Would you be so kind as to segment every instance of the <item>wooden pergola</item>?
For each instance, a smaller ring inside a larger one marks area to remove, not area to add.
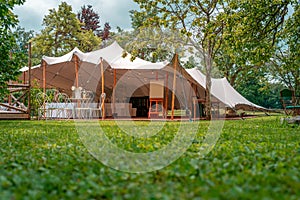
[[[30,119],[31,107],[31,92],[30,94],[31,88],[31,43],[29,43],[28,46],[28,68],[29,66],[28,73],[28,80],[26,83],[26,72],[24,72],[24,74],[23,83],[15,83],[9,82],[8,85],[9,94],[7,98],[7,102],[5,103],[1,102],[0,105],[1,106],[7,109],[5,110],[0,110],[0,119]]]

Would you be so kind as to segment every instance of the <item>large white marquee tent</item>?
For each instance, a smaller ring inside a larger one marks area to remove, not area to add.
[[[192,107],[192,98],[195,96],[193,88],[198,88],[197,90],[200,95],[204,95],[204,90],[185,70],[179,63],[176,54],[171,62],[165,62],[153,63],[137,58],[131,62],[131,55],[127,53],[127,56],[123,57],[124,51],[116,41],[109,46],[96,51],[85,53],[76,48],[62,57],[51,57],[43,56],[41,65],[33,67],[31,71],[31,75],[32,79],[36,79],[42,88],[56,88],[70,95],[72,93],[71,89],[73,86],[83,88],[86,90],[93,91],[98,99],[103,91],[101,83],[103,78],[104,86],[104,91],[106,94],[108,103],[128,100],[128,97],[145,97],[149,96],[150,82],[157,80],[162,80],[165,87],[164,98],[166,100],[164,103],[166,108],[171,109],[173,100],[175,109],[187,109]],[[171,90],[176,94],[174,99]],[[21,70],[25,72],[29,69],[25,68]]]
[[[72,86],[83,88],[94,92],[99,101],[101,93],[105,92],[108,96],[107,100],[111,102],[114,101],[120,101],[126,97],[145,97],[149,96],[149,85],[152,80],[163,80],[165,88],[164,96],[165,102],[165,108],[169,109],[172,107],[192,110],[193,104],[193,99],[198,98],[205,99],[205,76],[196,68],[186,70],[180,65],[176,54],[171,62],[163,62],[153,63],[137,58],[131,62],[131,55],[127,53],[127,56],[123,57],[124,53],[124,49],[120,47],[118,43],[114,42],[108,47],[95,51],[84,53],[77,48],[66,54],[60,57],[51,57],[43,56],[41,65],[36,66],[32,68],[31,73],[32,79],[36,79],[41,87],[46,88],[56,88],[70,95]],[[212,79],[212,93],[213,97],[229,108],[236,109],[240,108],[253,110],[254,109],[265,109],[250,102],[237,92],[228,82],[225,77],[222,79]],[[29,68],[24,68],[20,71],[27,72]],[[172,90],[175,94],[175,99],[172,99]],[[170,102],[175,102],[173,107]],[[102,81],[105,87],[101,86]]]

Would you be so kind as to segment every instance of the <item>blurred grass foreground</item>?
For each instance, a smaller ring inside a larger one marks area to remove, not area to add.
[[[198,131],[190,147],[180,158],[168,166],[160,170],[147,173],[128,173],[115,170],[104,165],[90,154],[80,140],[73,121],[0,121],[0,140],[1,144],[0,153],[0,199],[300,199],[300,125],[280,124],[280,117],[274,116],[272,117],[261,117],[250,119],[225,121],[220,138],[213,150],[204,157],[200,157],[198,151],[208,126],[209,122],[205,121],[200,122]],[[171,130],[180,122],[167,122],[159,133],[147,138],[134,138],[123,133],[114,121],[100,121],[99,125],[105,128],[107,137],[118,146],[128,151],[139,152],[155,151],[170,142],[174,136]],[[147,126],[147,122],[134,122],[137,127]]]

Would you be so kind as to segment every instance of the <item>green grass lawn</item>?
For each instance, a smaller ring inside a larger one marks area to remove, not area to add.
[[[280,117],[261,117],[253,119],[226,121],[221,135],[214,149],[203,158],[199,157],[198,150],[201,146],[201,141],[209,122],[201,121],[199,130],[192,145],[182,157],[170,165],[160,170],[147,173],[127,173],[115,170],[107,167],[90,155],[80,140],[73,121],[0,121],[0,199],[281,199],[300,199],[300,126],[280,124]],[[127,138],[118,129],[115,123],[110,121],[98,122],[103,126],[109,127],[108,137],[121,147],[131,151],[153,151],[169,142],[175,136],[171,133],[165,132],[147,139],[132,140],[132,136]],[[178,122],[167,122],[168,129],[178,126]],[[134,122],[139,126],[147,125],[147,122]],[[114,138],[114,131],[119,131],[120,137]]]

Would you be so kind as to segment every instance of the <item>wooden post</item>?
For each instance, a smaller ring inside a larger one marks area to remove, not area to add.
[[[172,99],[171,114],[171,120],[175,119],[174,118],[174,112],[175,100],[176,84],[176,76],[177,78],[176,74],[177,70],[178,59],[178,55],[176,54],[175,53],[174,64],[173,62],[174,66],[174,70],[173,83]]]
[[[46,63],[43,59],[42,63],[43,69],[43,94],[44,92],[43,99],[44,97],[43,101],[43,105],[44,113],[43,111],[44,115],[44,119],[46,119],[46,111],[45,113],[46,109],[45,105],[46,103],[46,97],[45,99],[46,95]]]
[[[31,109],[31,66],[32,68],[31,64],[32,66],[31,57],[31,42],[29,42],[28,45],[28,68],[29,66],[28,75],[28,104],[27,109],[28,115],[28,119],[30,119]]]
[[[11,105],[12,103],[12,92],[9,92],[8,97],[8,104]],[[10,51],[10,60],[12,60],[12,51]],[[9,85],[11,83],[10,79],[9,81]],[[9,112],[11,109],[8,109]]]
[[[105,82],[104,77],[103,60],[102,57],[100,58],[101,62],[100,64],[101,66],[101,73],[102,87],[102,91],[101,98],[103,93],[104,95],[105,89],[104,91],[104,86]],[[105,102],[102,102],[102,120],[106,119],[105,118]],[[104,97],[102,100],[103,101],[105,101]]]
[[[43,59],[42,63],[43,69],[43,92],[46,93],[46,63]]]
[[[167,118],[168,112],[168,73],[167,71],[166,77],[165,92],[166,96],[165,103],[165,118]]]
[[[115,94],[116,90],[115,92],[116,82],[116,69],[114,69],[114,75],[113,90],[113,115],[115,112]]]
[[[79,69],[78,57],[75,55],[74,54],[75,69],[75,89],[76,87],[75,91],[78,89],[79,85],[79,77],[78,73]],[[80,100],[77,100],[77,107],[81,107],[81,103]],[[80,116],[80,110],[79,109],[77,114],[77,112],[74,114]]]
[[[78,70],[78,58],[75,54],[74,56],[75,60],[75,87],[78,88],[79,86]]]
[[[26,71],[24,71],[23,74],[23,84],[26,84]]]

